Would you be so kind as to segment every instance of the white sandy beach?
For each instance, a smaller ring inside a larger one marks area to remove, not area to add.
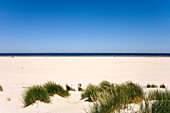
[[[80,99],[81,92],[71,92],[71,96],[67,98],[63,98],[56,95],[50,99],[53,101],[50,104],[40,103],[39,102],[26,108],[23,108],[22,96],[26,87],[35,84],[42,84],[48,81],[53,81],[59,83],[63,85],[68,84],[72,85],[75,88],[77,88],[79,82],[85,88],[89,82],[90,83],[97,84],[103,80],[107,80],[114,83],[121,83],[130,80],[136,83],[138,83],[144,86],[149,83],[153,83],[159,86],[159,85],[163,83],[170,88],[170,57],[13,57],[0,57],[0,85],[2,85],[4,91],[0,93],[0,113],[70,113],[84,113],[85,111],[92,103],[86,102]],[[11,101],[8,101],[7,98],[11,98]]]

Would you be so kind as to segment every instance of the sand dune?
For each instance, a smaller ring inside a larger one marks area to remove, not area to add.
[[[63,85],[68,84],[72,85],[75,88],[77,88],[79,82],[85,87],[89,83],[97,84],[103,80],[107,80],[116,83],[121,83],[126,81],[131,80],[144,86],[148,83],[153,83],[159,85],[163,83],[170,88],[170,57],[13,57],[0,57],[0,83],[5,91],[0,92],[0,113],[40,113],[67,113],[71,111],[74,113],[81,113],[85,112],[84,109],[88,108],[91,103],[86,102],[80,99],[80,92],[71,92],[71,96],[67,98],[63,98],[56,95],[50,99],[53,101],[49,104],[41,103],[37,102],[37,103],[26,108],[23,108],[22,97],[26,86],[30,86],[34,84],[42,84],[48,81],[54,81]],[[8,101],[7,98],[11,98],[11,101]]]

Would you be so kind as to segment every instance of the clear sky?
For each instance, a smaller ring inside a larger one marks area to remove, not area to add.
[[[163,52],[170,52],[170,0],[0,0],[0,52],[127,52],[144,52],[142,53],[150,52],[154,52],[158,53]]]

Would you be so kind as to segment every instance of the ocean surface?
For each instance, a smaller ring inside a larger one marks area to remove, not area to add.
[[[161,57],[170,57],[170,53],[0,53],[0,56],[146,56]]]

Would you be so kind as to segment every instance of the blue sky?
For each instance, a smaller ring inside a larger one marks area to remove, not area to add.
[[[143,52],[145,53],[150,52],[154,52],[158,53],[163,52],[170,52],[170,0],[0,0],[0,52],[61,52],[130,52]]]

